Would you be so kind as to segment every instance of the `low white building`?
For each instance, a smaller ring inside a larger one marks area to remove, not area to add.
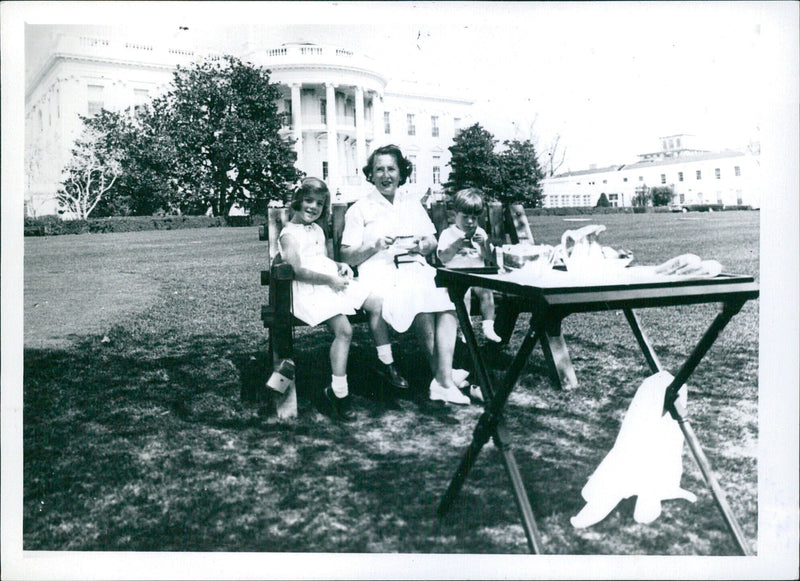
[[[639,155],[638,162],[564,173],[545,179],[543,183],[543,207],[560,207],[595,206],[604,192],[612,207],[632,206],[638,187],[672,186],[674,193],[673,203],[685,205],[700,204],[722,204],[726,206],[743,206],[760,207],[760,169],[759,156],[748,151],[728,150],[714,152],[685,147],[688,135],[663,137],[661,151]]]
[[[406,188],[419,193],[439,190],[449,176],[449,148],[458,127],[467,124],[472,101],[443,94],[437,89],[388,78],[374,60],[342,48],[301,43],[254,49],[251,42],[234,57],[271,69],[271,80],[280,84],[279,110],[285,114],[284,134],[296,140],[297,167],[308,174],[323,178],[341,199],[354,199],[369,191],[361,170],[371,150],[387,143],[397,143],[414,163],[415,171]],[[78,115],[92,115],[101,109],[120,110],[147,101],[170,85],[175,67],[214,55],[178,42],[134,41],[111,36],[87,36],[66,32],[54,32],[38,50],[42,55],[26,74],[26,215],[52,214],[58,210],[55,197],[63,169],[70,158],[72,145],[82,126]]]

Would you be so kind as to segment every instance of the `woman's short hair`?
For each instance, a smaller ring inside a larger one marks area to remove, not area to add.
[[[484,207],[484,195],[481,189],[471,187],[459,191],[454,195],[453,206],[455,211],[467,214],[482,214]]]
[[[394,157],[399,169],[400,175],[399,185],[404,185],[413,172],[413,164],[408,159],[404,157],[399,147],[393,144],[389,144],[381,147],[373,151],[370,155],[365,166],[362,170],[367,179],[370,183],[374,183],[372,179],[374,161],[377,156],[384,155],[390,155]]]
[[[295,189],[290,205],[291,215],[300,210],[302,201],[305,195],[312,194],[322,195],[324,201],[322,215],[315,221],[321,225],[325,225],[330,215],[330,192],[324,181],[315,177],[306,177],[301,180],[299,187]]]

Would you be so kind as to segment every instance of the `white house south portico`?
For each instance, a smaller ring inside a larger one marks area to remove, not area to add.
[[[294,138],[297,157],[297,167],[308,174],[320,177],[327,182],[332,191],[339,191],[346,197],[358,197],[363,191],[365,182],[360,172],[374,143],[383,141],[383,102],[387,79],[376,70],[376,66],[371,59],[340,48],[299,43],[247,54],[245,59],[271,70],[271,81],[281,85],[282,100],[278,105],[284,116],[284,132]]]

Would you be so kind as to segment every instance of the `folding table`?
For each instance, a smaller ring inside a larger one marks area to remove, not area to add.
[[[694,278],[654,274],[652,267],[630,267],[612,275],[579,278],[572,273],[551,270],[538,277],[499,273],[496,268],[460,269],[439,268],[436,277],[437,286],[446,287],[453,302],[485,402],[485,408],[476,425],[472,439],[438,507],[439,516],[446,513],[460,490],[485,443],[491,437],[499,450],[511,483],[530,551],[538,554],[542,552],[542,544],[527,494],[512,451],[503,419],[503,409],[536,342],[540,339],[544,348],[549,333],[560,332],[561,321],[570,314],[622,309],[652,373],[662,371],[662,366],[632,309],[721,302],[721,309],[675,375],[665,394],[664,409],[677,421],[732,536],[744,556],[751,554],[744,536],[680,403],[678,393],[726,325],[748,300],[759,297],[758,285],[752,277],[724,274],[711,278]],[[477,343],[463,298],[469,286],[487,288],[504,294],[503,307],[518,313],[531,312],[529,327],[520,347],[497,389],[493,385]]]

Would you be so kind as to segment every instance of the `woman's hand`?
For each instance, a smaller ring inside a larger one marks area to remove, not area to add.
[[[386,249],[392,245],[395,239],[396,238],[388,236],[379,237],[374,243],[373,248],[378,252],[382,251]]]
[[[435,239],[429,236],[424,236],[420,237],[415,237],[413,240],[414,245],[410,247],[407,252],[410,254],[419,254],[424,256],[428,254],[436,247],[436,243]]]

